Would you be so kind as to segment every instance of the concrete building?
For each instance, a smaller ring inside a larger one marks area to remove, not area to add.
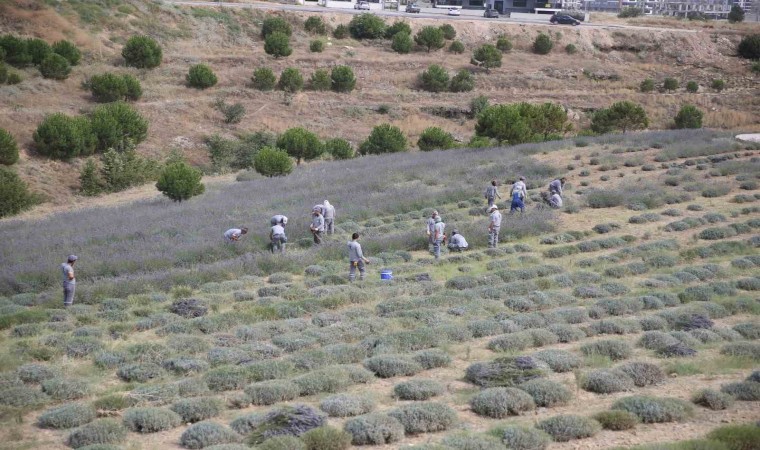
[[[432,5],[436,7],[441,7],[456,6],[465,9],[485,9],[488,7],[495,9],[502,13],[510,12],[519,13],[540,13],[550,14],[565,9],[580,9],[582,4],[580,0],[436,0]]]

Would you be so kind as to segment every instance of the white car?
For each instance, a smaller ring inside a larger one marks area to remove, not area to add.
[[[354,4],[354,9],[361,10],[370,10],[370,6],[368,2],[364,1],[361,1]]]
[[[449,8],[447,14],[450,16],[460,16],[461,14],[459,9],[457,8]]]

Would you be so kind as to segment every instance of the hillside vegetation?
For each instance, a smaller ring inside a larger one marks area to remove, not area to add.
[[[98,443],[120,448],[235,448],[346,448],[350,445],[452,449],[489,448],[598,449],[662,443],[664,433],[679,445],[658,448],[751,448],[757,437],[760,342],[758,258],[758,148],[721,133],[690,130],[590,137],[505,148],[460,151],[453,160],[449,151],[383,155],[305,167],[277,181],[258,179],[211,187],[205,195],[179,205],[163,199],[57,215],[37,221],[10,221],[0,224],[1,259],[8,262],[0,286],[0,349],[4,448],[76,448]],[[528,178],[528,208],[524,215],[505,216],[500,247],[487,250],[482,188],[493,177],[504,185],[520,173]],[[424,222],[434,207],[440,211],[449,230],[457,227],[472,245],[465,253],[447,253],[437,262],[427,253]],[[307,237],[307,212],[326,197],[336,206],[338,231],[317,248]],[[74,307],[62,310],[56,260],[72,252],[79,254],[77,296]],[[348,285],[345,243],[352,231],[360,231],[370,263],[367,280]],[[277,211],[289,215],[287,255],[271,255],[263,249],[268,218]],[[555,175],[567,175],[566,206],[560,213],[539,207],[539,193]],[[228,224],[248,225],[253,230],[235,245],[223,245],[221,234]],[[379,269],[392,269],[394,281],[380,281]]]
[[[21,83],[0,86],[0,124],[14,136],[22,153],[16,170],[33,191],[43,195],[51,205],[98,204],[74,195],[80,191],[78,175],[86,160],[50,161],[41,156],[31,136],[47,114],[88,115],[102,98],[88,91],[94,78],[108,72],[135,77],[144,92],[132,105],[150,123],[146,137],[137,147],[138,154],[161,161],[173,150],[180,150],[191,162],[213,173],[204,139],[215,134],[229,137],[263,131],[279,134],[300,123],[323,139],[344,138],[356,148],[377,124],[388,123],[399,127],[413,147],[425,129],[438,126],[450,134],[458,145],[468,144],[476,129],[470,105],[474,97],[484,96],[493,104],[553,102],[567,109],[571,135],[589,126],[594,111],[625,99],[642,105],[649,118],[649,128],[670,128],[680,107],[691,103],[704,112],[703,127],[749,130],[760,121],[756,76],[749,70],[750,62],[735,57],[737,42],[754,29],[748,24],[710,28],[699,25],[690,30],[664,28],[670,23],[656,23],[659,28],[632,28],[628,29],[538,26],[462,20],[453,21],[443,49],[431,51],[409,39],[410,53],[396,53],[392,39],[355,40],[347,36],[336,38],[330,33],[347,24],[352,16],[338,13],[321,14],[324,25],[306,27],[312,14],[228,8],[189,7],[133,0],[85,2],[63,0],[54,4],[36,0],[2,2],[0,32],[52,42],[67,38],[80,48],[84,56],[63,81],[42,77],[35,67],[10,70],[21,77]],[[122,50],[129,37],[144,34],[154,38],[164,51],[161,65],[152,69],[125,68]],[[277,78],[288,68],[299,69],[306,89],[289,92],[254,89],[251,76],[259,68],[270,68]],[[291,26],[290,55],[277,58],[266,54],[261,26],[265,18],[281,17]],[[318,71],[340,65],[349,66],[357,79],[351,92],[333,92],[320,88]],[[420,75],[436,64],[453,79],[457,76],[456,92],[426,92],[420,84]],[[498,44],[503,51],[501,67],[477,67],[471,64],[472,53],[484,44]],[[213,70],[214,83],[199,90],[188,85],[188,70],[200,63]],[[405,18],[412,36],[429,26],[438,27],[443,21]],[[534,41],[541,34],[554,44],[548,55],[533,54]],[[674,91],[658,92],[666,77],[675,79],[681,87]],[[656,90],[641,93],[641,82],[652,78]],[[697,93],[685,90],[689,81],[696,82]],[[720,89],[712,88],[715,79],[723,82]],[[455,40],[463,51],[449,49]],[[631,22],[646,25],[644,18]],[[387,26],[397,20],[385,18]]]

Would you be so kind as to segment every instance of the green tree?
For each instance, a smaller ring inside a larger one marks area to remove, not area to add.
[[[673,91],[679,88],[679,83],[676,79],[672,78],[665,78],[663,82],[663,89],[667,91]]]
[[[324,42],[321,40],[317,39],[310,42],[310,50],[311,52],[320,53],[324,50]]]
[[[431,92],[442,92],[447,90],[449,82],[449,74],[444,68],[438,65],[430,65],[419,77],[421,89]]]
[[[296,164],[299,165],[302,159],[307,161],[319,158],[324,153],[324,147],[317,135],[301,127],[287,129],[277,140],[277,148],[284,150],[290,156],[296,159]]]
[[[443,33],[445,39],[447,40],[451,40],[455,39],[457,34],[455,29],[454,28],[451,24],[444,24],[440,26],[439,27],[439,28]]]
[[[14,215],[34,205],[37,201],[36,196],[29,192],[27,185],[14,171],[9,168],[0,166],[0,218]]]
[[[43,77],[51,79],[62,80],[67,78],[71,71],[71,67],[67,59],[57,54],[49,54],[41,63],[39,69]]]
[[[361,143],[358,150],[361,155],[392,153],[407,151],[407,141],[401,130],[397,127],[389,124],[383,124],[375,126],[367,139]]]
[[[112,192],[122,191],[131,187],[141,185],[151,180],[155,180],[158,175],[158,166],[155,161],[145,158],[140,157],[136,152],[132,146],[123,151],[117,151],[113,149],[108,149],[102,156],[102,178],[108,190]]]
[[[61,113],[56,113],[46,117],[39,125],[33,136],[37,153],[56,159],[68,160],[74,157],[91,155],[95,150],[97,143],[97,138],[93,132],[91,122],[85,117],[70,117]]]
[[[341,92],[343,93],[350,92],[355,88],[356,80],[353,70],[348,66],[340,65],[333,67],[331,73],[332,87],[335,92]]]
[[[490,44],[484,44],[473,52],[473,55],[471,59],[471,64],[489,69],[501,67],[502,61],[502,53],[494,46]]]
[[[348,37],[350,33],[349,30],[348,26],[344,25],[345,24],[339,24],[333,31],[333,37],[337,39],[344,39]]]
[[[227,104],[224,100],[219,99],[214,102],[214,106],[217,110],[223,114],[224,118],[224,122],[227,124],[236,124],[241,122],[246,112],[245,106],[240,103]]]
[[[544,55],[549,53],[553,47],[553,43],[550,37],[546,34],[540,33],[536,38],[533,44],[533,52],[537,54]]]
[[[256,132],[240,135],[239,139],[231,140],[225,139],[217,135],[213,135],[205,139],[205,142],[208,147],[211,160],[215,170],[223,172],[230,168],[235,169],[248,169],[253,167],[255,155],[264,147],[274,147],[276,144],[276,137],[272,133],[262,132]]]
[[[0,84],[4,84],[6,81],[8,77],[8,70],[5,64],[0,60]]]
[[[43,40],[38,38],[31,38],[27,40],[27,51],[30,55],[32,64],[37,65],[41,64],[43,60],[53,53],[51,48],[49,44]]]
[[[274,73],[271,69],[266,67],[256,69],[253,73],[252,80],[252,86],[256,89],[262,91],[269,91],[273,90],[277,82],[276,77]]]
[[[523,115],[529,118],[530,126],[534,133],[538,135],[544,140],[548,140],[551,136],[565,133],[569,128],[567,114],[566,110],[560,105],[547,102],[539,105],[523,103],[520,105],[523,109]]]
[[[407,54],[412,50],[413,43],[411,35],[405,32],[401,31],[392,36],[392,41],[391,48],[396,52],[400,54]]]
[[[27,41],[12,35],[8,34],[0,36],[0,47],[5,51],[5,62],[15,67],[22,68],[32,64],[32,56],[29,54],[27,46]]]
[[[519,104],[507,104],[490,106],[485,109],[477,116],[476,131],[476,136],[486,137],[495,139],[499,142],[513,145],[531,141],[533,135],[528,118],[522,115],[522,110]]]
[[[80,194],[87,196],[96,196],[101,194],[104,189],[104,183],[99,173],[100,171],[96,163],[92,158],[88,158],[88,159],[80,172]]]
[[[698,92],[699,87],[698,83],[695,81],[691,81],[687,82],[686,87],[687,92],[694,93]]]
[[[739,56],[746,59],[756,60],[760,59],[760,34],[752,34],[754,35],[745,36],[740,42],[737,49]]]
[[[713,79],[711,85],[712,88],[717,92],[722,92],[722,91],[725,87],[725,81],[721,79]]]
[[[317,91],[326,91],[331,89],[332,83],[331,77],[329,72],[325,69],[318,69],[312,74],[310,82],[311,89]]]
[[[354,157],[355,153],[353,148],[349,142],[343,139],[339,138],[334,138],[325,141],[324,146],[326,153],[330,154],[333,159],[339,160],[346,159],[350,159]]]
[[[463,53],[465,49],[464,44],[460,41],[453,41],[450,45],[448,50],[452,53],[459,54]]]
[[[473,90],[475,86],[474,79],[472,75],[468,70],[462,69],[452,78],[449,88],[450,92],[468,92]]]
[[[205,191],[205,186],[201,183],[202,175],[201,171],[188,165],[184,160],[177,160],[166,165],[160,174],[156,185],[157,189],[175,202],[180,202],[201,194]]]
[[[123,97],[127,100],[135,101],[139,99],[142,95],[142,90],[141,85],[138,79],[130,74],[125,74],[121,76],[124,81],[126,87],[126,91]]]
[[[286,57],[292,54],[292,48],[290,47],[289,36],[280,32],[274,32],[265,37],[265,42],[264,49],[266,53],[277,58],[282,57]]]
[[[674,119],[676,128],[683,129],[696,129],[702,127],[703,112],[694,105],[687,104],[682,106]]]
[[[592,117],[591,126],[592,131],[601,134],[610,132],[614,130],[620,130],[624,133],[629,130],[644,129],[648,127],[648,119],[645,110],[639,105],[629,101],[621,101],[613,104],[608,108],[599,110],[594,113]]]
[[[294,93],[302,90],[304,82],[303,78],[300,72],[297,68],[286,68],[281,74],[278,84],[278,88],[288,93]]]
[[[472,117],[476,117],[484,110],[489,107],[489,101],[487,97],[481,95],[474,98],[470,101],[470,114]]]
[[[648,79],[643,80],[640,85],[640,91],[646,93],[646,92],[650,92],[654,90],[655,86],[654,80],[650,78],[646,78]]]
[[[293,168],[292,160],[286,152],[268,147],[263,147],[256,155],[254,159],[254,169],[259,173],[267,177],[284,176],[292,172]]]
[[[9,132],[4,129],[0,128],[0,164],[5,165],[13,165],[19,160],[19,153],[17,143],[13,136]]]
[[[261,35],[263,38],[267,38],[269,36],[274,33],[281,33],[291,37],[292,33],[292,29],[289,23],[283,19],[279,17],[269,17],[264,20],[262,24]]]
[[[91,116],[92,130],[97,138],[98,149],[103,151],[110,148],[123,150],[138,144],[147,138],[148,122],[133,106],[121,101],[99,105],[93,112]]]
[[[186,81],[188,86],[200,89],[205,89],[213,86],[217,84],[218,80],[215,74],[211,68],[204,64],[197,64],[192,66],[191,66],[186,77]]]
[[[425,26],[415,34],[414,41],[419,45],[426,48],[428,53],[432,50],[437,50],[443,48],[445,44],[444,33],[441,29],[433,26]]]
[[[310,16],[304,23],[304,27],[305,31],[315,34],[324,35],[328,33],[329,29],[328,25],[324,22],[322,18],[318,16]]]
[[[127,66],[139,68],[151,69],[159,66],[162,61],[162,50],[159,44],[152,38],[148,36],[141,35],[139,36],[132,36],[127,42],[122,51],[122,56],[125,60]]]
[[[88,85],[94,99],[99,102],[111,102],[125,99],[127,92],[127,85],[124,77],[117,74],[109,73],[98,75],[93,75],[86,84]]]
[[[644,9],[637,7],[624,7],[618,14],[618,18],[633,18],[642,16],[644,13]]]
[[[348,26],[349,31],[352,37],[356,39],[381,39],[385,34],[386,26],[383,20],[379,17],[370,13],[363,13],[353,17]]]
[[[738,5],[734,4],[731,8],[727,18],[730,23],[739,23],[744,21],[745,17],[745,11]]]
[[[390,26],[386,28],[385,37],[388,39],[390,39],[400,32],[403,32],[411,36],[412,30],[409,24],[403,21],[396,21]]]
[[[423,151],[440,150],[444,150],[454,148],[456,144],[452,135],[437,127],[429,127],[422,132],[417,142],[418,148]]]
[[[512,42],[505,36],[501,36],[497,39],[496,44],[496,48],[500,50],[500,51],[504,53],[509,52],[512,50],[513,46]]]
[[[52,50],[53,52],[62,56],[67,59],[70,65],[74,66],[78,65],[81,59],[81,53],[75,45],[69,41],[65,40],[55,42],[52,46]]]
[[[577,47],[573,44],[567,44],[565,48],[566,53],[570,55],[576,54],[577,52]]]

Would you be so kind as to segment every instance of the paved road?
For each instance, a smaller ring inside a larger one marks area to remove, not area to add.
[[[537,15],[535,19],[522,17],[518,18],[510,18],[488,19],[483,17],[481,11],[475,10],[461,10],[461,16],[448,16],[446,9],[422,8],[422,12],[418,14],[413,14],[388,10],[372,9],[373,14],[392,17],[423,18],[446,20],[475,20],[505,23],[514,23],[540,25],[545,25],[549,24],[547,15]],[[327,8],[314,5],[292,5],[275,3],[259,2],[234,3],[210,1],[175,0],[165,0],[166,3],[178,5],[241,8],[308,12],[325,13],[359,14],[367,11],[350,8]],[[652,31],[695,32],[695,30],[643,27],[627,25],[595,23],[583,23],[579,27],[588,28],[611,29],[638,29]],[[569,26],[555,25],[559,27],[573,28]]]

